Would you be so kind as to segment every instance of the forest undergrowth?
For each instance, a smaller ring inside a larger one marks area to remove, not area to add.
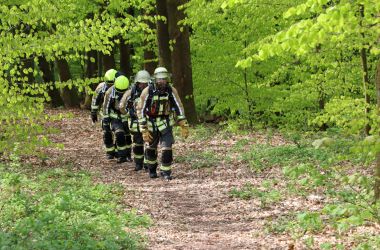
[[[71,114],[45,125],[60,130],[48,136],[53,143],[62,146],[46,148],[40,156],[16,157],[1,165],[1,245],[10,248],[17,246],[22,248],[33,242],[33,248],[88,246],[92,248],[118,249],[123,248],[176,249],[252,249],[252,247],[271,249],[279,248],[298,249],[376,249],[380,247],[379,228],[379,204],[373,203],[372,180],[373,157],[354,158],[355,153],[360,152],[364,156],[363,147],[353,147],[352,138],[334,137],[326,133],[300,134],[273,130],[231,131],[224,127],[204,124],[192,128],[190,137],[184,140],[179,137],[179,131],[175,130],[174,163],[173,180],[169,182],[159,179],[150,180],[144,171],[134,172],[132,163],[119,164],[105,159],[102,144],[102,136],[98,124],[92,125],[86,111],[70,110]],[[49,110],[48,114],[58,115],[63,110]],[[319,140],[331,136],[332,140]]]

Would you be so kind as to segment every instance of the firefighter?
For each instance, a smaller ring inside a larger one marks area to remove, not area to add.
[[[121,75],[115,79],[115,84],[107,90],[104,100],[103,107],[103,124],[110,126],[111,129],[115,136],[117,154],[118,158],[117,162],[121,163],[129,161],[132,161],[131,156],[131,141],[127,141],[126,136],[129,132],[128,126],[126,126],[128,120],[126,115],[121,114],[120,109],[120,101],[123,95],[129,86],[129,79],[125,76]]]
[[[159,142],[161,147],[161,159],[160,170],[161,176],[167,180],[171,179],[172,168],[171,167],[173,159],[172,146],[174,142],[173,131],[173,126],[175,122],[181,127],[181,131],[182,137],[187,138],[189,134],[188,125],[182,104],[176,89],[169,84],[170,76],[166,68],[162,67],[157,67],[154,72],[153,84],[150,85],[142,91],[137,108],[137,112],[139,120],[139,127],[144,141],[147,145],[145,151],[145,161],[148,167],[150,178],[157,178],[157,174],[156,170],[158,165],[157,160],[157,149]],[[174,121],[172,113],[174,111],[177,120]]]
[[[93,123],[96,123],[98,120],[98,113],[100,105],[103,103],[105,94],[108,89],[113,85],[115,80],[115,76],[117,72],[115,69],[111,69],[106,72],[104,77],[104,81],[99,84],[95,90],[95,93],[92,98],[91,109],[91,118]],[[103,140],[106,149],[106,153],[107,159],[113,159],[115,156],[115,150],[114,146],[113,135],[110,127],[106,125],[102,122]],[[102,120],[103,115],[101,109],[99,113]]]
[[[125,131],[125,135],[127,143],[127,145],[131,145],[132,143],[132,137],[129,128],[129,124],[127,118],[128,120],[128,115],[126,115],[125,117],[124,115],[123,123],[126,128]],[[115,79],[116,78],[123,75],[123,76],[127,76],[121,71],[117,71],[115,75]],[[127,157],[128,162],[129,161],[132,161],[130,157]],[[128,147],[128,152],[131,151],[130,147],[129,149]],[[130,155],[129,152],[128,155]]]
[[[141,91],[147,87],[151,79],[149,72],[145,70],[140,70],[136,75],[134,79],[134,84],[130,90],[126,91],[122,98],[120,105],[120,110],[122,114],[129,114],[130,120],[129,129],[133,137],[133,148],[135,167],[135,171],[142,170],[144,165],[144,142],[138,124],[138,120],[136,112],[136,108],[137,104],[140,99]]]

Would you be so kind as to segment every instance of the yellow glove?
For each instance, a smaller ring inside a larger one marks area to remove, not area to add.
[[[179,125],[180,127],[181,125],[181,137],[185,139],[189,136],[189,126],[186,120],[183,120],[178,123]]]
[[[144,142],[151,143],[153,141],[153,137],[151,133],[150,134],[149,130],[145,129],[147,130],[143,130],[142,133],[142,135]]]

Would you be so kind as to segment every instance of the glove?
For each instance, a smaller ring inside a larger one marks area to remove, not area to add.
[[[98,120],[97,116],[97,112],[96,111],[92,111],[91,114],[91,118],[93,123],[96,123]]]
[[[186,120],[183,120],[179,122],[179,124],[181,128],[181,137],[185,139],[189,136],[189,126]]]
[[[149,130],[146,129],[142,131],[142,135],[144,142],[151,143],[153,141],[153,137],[151,133],[150,134]]]

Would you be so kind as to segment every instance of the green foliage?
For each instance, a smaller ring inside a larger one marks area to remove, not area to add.
[[[317,150],[313,148],[309,147],[299,147],[295,145],[290,145],[278,146],[274,147],[269,145],[259,144],[254,146],[249,150],[242,153],[241,157],[243,161],[247,162],[254,171],[262,171],[266,169],[274,166],[285,167],[292,167],[302,163],[309,164],[328,164],[333,155],[331,152],[324,150]]]
[[[239,188],[234,188],[229,192],[232,197],[260,202],[261,207],[265,208],[276,203],[289,200],[299,202],[299,197],[303,200],[307,209],[292,211],[287,215],[266,219],[265,226],[266,234],[278,234],[285,233],[289,234],[296,240],[302,241],[303,246],[310,248],[333,249],[344,249],[348,247],[360,249],[376,249],[378,245],[378,237],[364,233],[361,228],[380,223],[380,202],[373,203],[374,195],[373,189],[374,179],[366,173],[365,164],[373,162],[373,157],[378,151],[378,136],[370,136],[363,139],[359,136],[347,136],[345,130],[332,129],[324,133],[302,135],[296,132],[288,132],[288,139],[293,138],[297,145],[272,146],[268,144],[254,144],[247,150],[250,140],[246,139],[237,142],[233,148],[233,152],[239,152],[243,160],[255,171],[261,171],[276,167],[282,167],[282,175],[278,176],[267,175],[275,171],[265,171],[266,180],[259,185],[246,184]],[[344,243],[315,241],[315,236],[326,233],[332,231]],[[318,148],[312,147],[311,141],[320,137],[323,142]],[[354,242],[347,246],[344,241]],[[270,132],[267,137],[272,137]]]
[[[119,204],[123,193],[121,187],[93,183],[91,176],[84,172],[76,173],[69,169],[59,168],[43,171],[36,174],[27,174],[15,157],[12,166],[0,164],[0,206],[1,210],[0,217],[0,245],[5,249],[136,249],[141,247],[142,239],[140,235],[132,230],[125,231],[125,228],[147,227],[150,223],[150,219],[146,216],[137,215],[135,211],[125,212]]]
[[[281,193],[277,190],[273,189],[273,184],[269,183],[271,182],[267,182],[262,184],[262,187],[258,188],[254,187],[251,183],[246,183],[241,189],[233,188],[230,192],[231,197],[235,197],[247,200],[249,199],[258,198],[260,202],[261,207],[267,207],[271,205],[279,202],[282,198]]]
[[[204,168],[217,167],[221,164],[221,160],[220,156],[211,150],[201,151],[196,150],[189,152],[186,154],[181,156],[177,156],[175,160],[178,162],[191,164],[192,168],[197,168],[195,169]]]
[[[38,124],[45,122],[41,118],[43,114],[44,103],[50,101],[49,91],[55,88],[60,90],[66,87],[70,89],[74,87],[81,92],[91,93],[90,86],[99,82],[100,78],[87,78],[78,73],[78,68],[83,69],[87,58],[87,52],[95,51],[107,54],[120,44],[121,38],[127,43],[142,44],[151,38],[154,34],[145,21],[154,17],[127,14],[131,8],[143,12],[151,8],[153,1],[128,1],[112,0],[107,2],[82,0],[78,1],[68,0],[61,1],[35,0],[30,1],[21,0],[19,1],[2,1],[0,5],[0,14],[2,18],[0,24],[0,44],[2,48],[0,52],[0,120],[1,125],[0,152],[8,154],[16,147],[23,153],[27,154],[41,146],[46,146],[48,142],[39,138],[43,128]],[[39,65],[45,58],[49,64],[59,59],[66,60],[75,71],[74,78],[68,81],[43,82],[43,73]],[[145,46],[137,46],[140,50]],[[151,43],[147,42],[147,46],[151,46]]]
[[[364,99],[353,99],[349,97],[345,97],[341,97],[332,99],[326,106],[324,110],[323,114],[315,118],[312,122],[316,123],[320,126],[325,123],[330,126],[336,126],[341,128],[345,130],[349,134],[361,134],[363,128],[368,122],[373,127],[377,127],[377,120],[369,121],[364,112],[363,111],[366,106]],[[375,106],[371,105],[371,110],[375,110]],[[371,116],[376,118],[376,115]]]
[[[297,215],[297,222],[299,226],[302,230],[308,231],[317,232],[323,229],[324,225],[319,213],[315,212],[304,212]]]
[[[369,94],[371,104],[375,100],[374,84],[365,87],[361,84],[363,72],[359,51],[364,48],[367,56],[369,82],[373,83],[379,49],[378,42],[379,33],[377,17],[380,7],[376,1],[371,0],[359,2],[346,1],[271,1],[226,0],[208,1],[192,0],[187,6],[188,18],[186,22],[194,28],[192,48],[196,98],[199,113],[206,116],[211,113],[227,117],[234,121],[229,126],[235,131],[247,125],[251,127],[278,127],[299,130],[317,129],[328,125],[361,130],[368,121],[377,126],[377,120],[372,114],[370,119],[363,113],[363,101],[358,101],[364,94]]]
[[[291,215],[282,215],[276,218],[267,220],[265,223],[265,229],[266,233],[270,233],[277,234],[285,233],[291,229],[294,225],[295,223],[295,219],[293,214],[289,214]]]

